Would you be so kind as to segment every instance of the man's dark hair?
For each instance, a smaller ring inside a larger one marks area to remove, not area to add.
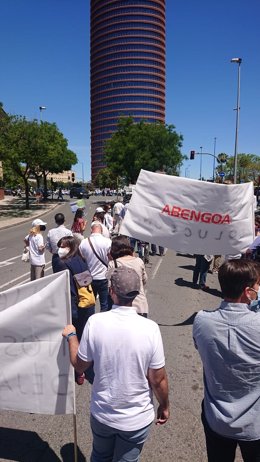
[[[219,269],[218,273],[218,277],[223,297],[233,300],[237,299],[241,296],[243,292],[246,287],[252,287],[256,284],[259,279],[260,275],[259,266],[253,261],[247,260],[241,259],[243,260],[228,260],[223,263]]]
[[[64,224],[65,220],[65,218],[64,214],[60,213],[57,213],[54,218],[55,218],[55,221],[57,225],[61,225]]]

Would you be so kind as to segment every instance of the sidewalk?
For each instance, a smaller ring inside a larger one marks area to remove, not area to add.
[[[4,200],[0,200],[0,230],[25,222],[29,222],[38,217],[41,217],[48,212],[58,206],[61,203],[57,201],[50,201],[42,202],[38,204],[35,200],[30,200],[30,210],[25,209],[25,199],[11,196],[5,196]]]

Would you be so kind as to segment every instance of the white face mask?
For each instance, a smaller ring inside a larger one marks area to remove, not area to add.
[[[58,254],[60,258],[64,258],[70,251],[70,248],[66,247],[67,248],[59,248],[58,250]]]
[[[260,286],[257,292],[257,295],[255,300],[251,300],[249,304],[250,310],[258,312],[260,308]]]

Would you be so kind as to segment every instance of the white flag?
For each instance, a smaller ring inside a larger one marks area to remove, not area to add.
[[[61,334],[64,326],[71,322],[69,272],[67,270],[8,290],[0,293],[0,355],[1,359],[0,378],[0,409],[47,414],[69,414],[74,412],[74,404],[75,388],[73,368],[70,364],[68,347]]]
[[[253,184],[249,183],[234,185],[219,184],[160,174],[141,170],[139,177],[119,233],[178,251],[196,254],[223,255],[244,252],[252,242],[254,238],[254,203]]]

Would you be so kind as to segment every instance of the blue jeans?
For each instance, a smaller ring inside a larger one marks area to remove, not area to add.
[[[209,269],[210,265],[211,262],[209,262],[205,259],[203,255],[196,255],[196,261],[193,276],[193,284],[197,284],[199,278],[199,284],[201,287],[205,286],[206,282],[207,273]]]
[[[152,254],[156,254],[157,252],[157,245],[153,244],[151,244],[151,250]],[[160,246],[159,247],[159,254],[162,256],[164,253],[164,247]]]
[[[93,437],[93,447],[90,462],[138,462],[144,443],[148,436],[152,423],[141,429],[134,431],[121,431],[119,430],[101,423],[91,415],[90,420]]]
[[[107,311],[108,309],[108,282],[107,278],[102,280],[92,280],[92,284],[91,282],[92,288],[96,299],[97,294],[99,294],[100,308],[101,311]]]

